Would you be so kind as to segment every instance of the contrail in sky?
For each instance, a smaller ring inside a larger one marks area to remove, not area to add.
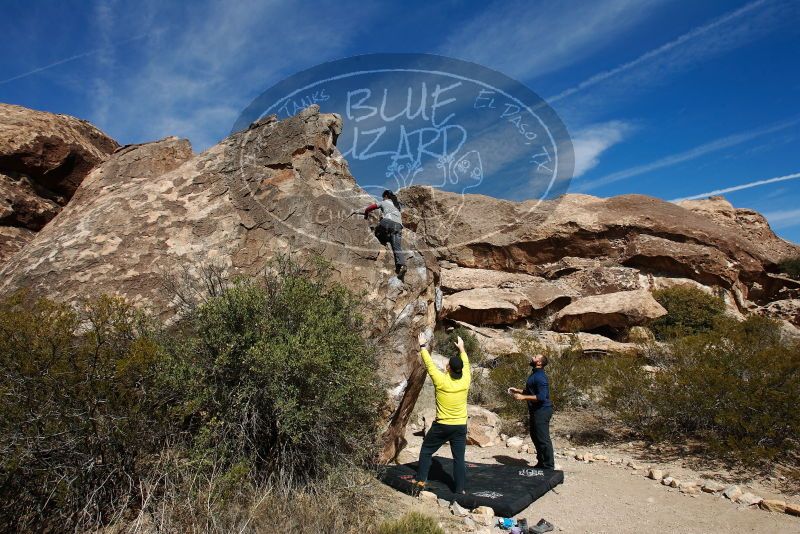
[[[788,120],[772,124],[765,127],[730,135],[701,145],[680,153],[670,155],[649,163],[636,166],[609,174],[605,176],[579,184],[574,190],[582,192],[640,175],[656,170],[671,166],[700,157],[712,152],[735,146],[759,137],[777,132],[793,126],[800,122],[800,117],[795,117]]]
[[[716,190],[686,197],[671,200],[671,202],[679,202],[685,200],[694,200],[736,191],[769,184],[791,180],[800,178],[800,173],[796,173],[768,179],[760,180],[748,183]]]
[[[567,89],[556,95],[546,100],[549,104],[553,103],[623,72],[636,67],[655,57],[671,50],[694,38],[717,28],[721,25],[741,16],[764,4],[766,0],[757,0],[725,15],[703,26],[698,27],[659,47],[649,51],[633,60],[606,71],[594,75],[575,86]]]
[[[24,78],[29,76],[49,69],[69,62],[96,54],[108,49],[109,47],[102,47],[62,59],[53,63],[28,71],[4,80],[0,80],[0,85]],[[134,37],[112,44],[110,47],[115,47],[146,37],[149,34],[145,34]]]

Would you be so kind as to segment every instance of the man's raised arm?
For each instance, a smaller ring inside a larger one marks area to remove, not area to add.
[[[420,332],[418,336],[418,340],[420,348],[420,355],[426,367],[426,369],[432,380],[435,386],[442,379],[443,375],[442,371],[438,369],[438,368],[433,361],[426,347],[427,345],[427,339],[424,333]]]

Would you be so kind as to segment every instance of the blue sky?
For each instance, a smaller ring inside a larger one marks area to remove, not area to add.
[[[343,0],[332,2],[137,1],[4,1],[0,6],[0,31],[4,38],[0,59],[0,101],[89,119],[123,144],[148,141],[171,135],[188,137],[199,151],[225,137],[240,111],[269,86],[290,74],[328,60],[373,52],[423,52],[443,54],[476,62],[512,76],[549,101],[567,125],[576,150],[576,171],[569,191],[604,196],[637,192],[670,200],[737,188],[724,194],[734,205],[764,212],[779,236],[800,243],[800,2],[793,0],[625,0],[365,3]]]

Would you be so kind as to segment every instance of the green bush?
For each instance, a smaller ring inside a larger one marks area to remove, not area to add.
[[[227,510],[246,510],[256,502],[259,489],[292,488],[304,491],[346,466],[362,464],[374,455],[380,404],[384,396],[373,353],[363,337],[357,299],[342,286],[329,282],[322,271],[306,275],[289,262],[280,262],[262,279],[225,282],[215,294],[185,303],[186,319],[165,332],[119,298],[100,297],[77,310],[63,304],[33,299],[22,293],[0,301],[0,503],[0,529],[4,531],[57,530],[89,530],[145,509],[151,517],[169,515],[171,524],[188,524],[186,530],[223,530],[216,521],[233,525],[239,520]]]
[[[796,257],[792,258],[786,259],[778,263],[778,268],[780,272],[792,278],[800,279],[800,257]]]
[[[719,321],[714,330],[675,340],[660,348],[660,369],[655,372],[647,372],[639,367],[624,368],[611,376],[604,403],[632,427],[654,440],[697,438],[708,444],[715,453],[734,456],[745,461],[772,459],[779,455],[795,454],[799,451],[800,415],[797,406],[800,395],[800,343],[781,340],[779,324],[769,319],[754,316],[741,323],[731,320]]]
[[[712,329],[716,320],[724,313],[725,307],[724,301],[720,298],[706,293],[698,288],[687,285],[680,285],[652,292],[653,296],[667,311],[666,315],[652,322],[651,327],[657,339],[664,340],[708,331]]]
[[[183,419],[187,420],[192,437],[193,458],[202,466],[224,471],[244,463],[257,473],[302,482],[318,477],[329,468],[343,462],[360,462],[372,456],[377,430],[378,407],[383,397],[374,355],[361,335],[362,320],[358,312],[359,301],[342,286],[330,283],[322,273],[310,278],[290,263],[281,263],[261,280],[237,280],[218,296],[210,298],[192,313],[185,328],[185,338],[170,348],[173,389],[182,392]]]
[[[416,512],[410,512],[398,519],[386,521],[379,526],[378,531],[379,534],[444,534],[444,530],[438,526],[437,521],[433,517]]]
[[[469,330],[463,327],[459,326],[447,332],[440,330],[435,331],[434,336],[433,349],[444,356],[448,358],[458,355],[458,350],[455,344],[457,337],[461,337],[464,342],[465,350],[469,357],[471,362],[476,364],[482,362],[483,358],[483,353],[481,345],[474,334]]]
[[[130,499],[131,481],[141,476],[146,455],[162,446],[164,434],[159,406],[162,400],[154,388],[162,355],[157,340],[145,318],[120,299],[105,297],[89,302],[76,312],[68,306],[19,293],[0,302],[0,390],[3,400],[0,404],[0,527],[7,532],[51,527],[62,530],[106,520]]]
[[[519,331],[513,335],[521,354],[507,356],[498,360],[496,366],[490,371],[489,379],[492,396],[497,401],[499,413],[508,419],[527,420],[527,403],[514,399],[505,392],[510,387],[524,388],[525,382],[532,371],[530,360],[533,355],[541,353],[546,355],[549,361],[545,369],[549,382],[551,399],[555,410],[562,410],[569,407],[584,407],[595,401],[597,389],[603,380],[602,367],[607,365],[606,360],[615,358],[611,356],[603,360],[597,360],[583,355],[581,347],[576,336],[569,348],[560,352],[556,348],[543,345],[532,333]]]

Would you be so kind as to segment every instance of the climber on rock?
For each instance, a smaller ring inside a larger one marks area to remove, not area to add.
[[[389,190],[385,190],[382,195],[382,200],[377,203],[373,203],[364,210],[363,214],[366,219],[369,216],[370,212],[376,209],[381,209],[381,218],[379,224],[375,230],[375,234],[379,241],[383,244],[389,243],[393,251],[396,275],[402,281],[406,272],[406,253],[402,249],[401,235],[403,228],[401,214],[401,205],[395,194]]]

